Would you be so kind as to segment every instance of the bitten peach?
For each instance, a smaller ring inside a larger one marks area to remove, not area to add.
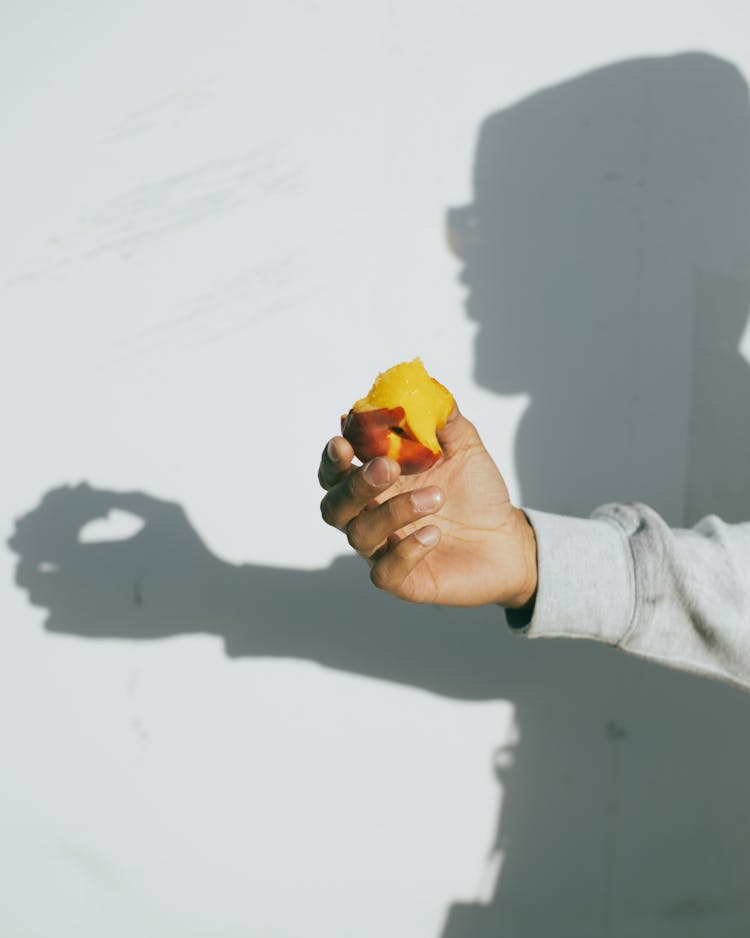
[[[346,415],[341,418],[343,436],[350,442],[356,456],[364,463],[378,456],[387,456],[398,462],[403,474],[415,474],[428,468],[440,458],[441,450],[436,433],[444,426],[453,407],[453,396],[445,387],[429,375],[420,359],[416,358],[411,361],[398,364],[379,374],[367,396],[357,401]]]

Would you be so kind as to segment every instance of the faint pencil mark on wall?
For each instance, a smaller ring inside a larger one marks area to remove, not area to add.
[[[194,118],[195,112],[209,107],[214,98],[211,80],[208,79],[175,91],[139,108],[131,110],[121,119],[102,131],[100,138],[103,143],[117,144],[129,138],[156,130],[177,126],[186,121]]]
[[[180,305],[178,314],[161,320],[136,335],[118,341],[113,347],[115,357],[125,361],[151,353],[159,353],[165,345],[199,346],[253,327],[263,320],[290,314],[315,297],[321,288],[310,282],[303,249],[259,260],[247,270],[208,285],[201,293]]]
[[[37,257],[29,261],[26,269],[6,281],[6,286],[22,284],[58,274],[74,264],[110,259],[126,260],[152,244],[244,209],[259,201],[293,195],[304,179],[302,168],[291,158],[284,142],[272,141],[234,155],[205,161],[196,166],[188,166],[183,171],[144,180],[101,205],[91,206],[81,215],[74,230],[56,232],[48,238]]]

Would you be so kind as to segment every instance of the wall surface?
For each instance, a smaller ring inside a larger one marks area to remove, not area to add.
[[[0,502],[0,740],[0,934],[17,938],[301,938],[475,938],[493,935],[587,938],[745,936],[750,928],[750,702],[743,694],[583,643],[523,642],[508,635],[498,610],[453,611],[400,605],[370,588],[366,567],[319,518],[315,470],[322,445],[380,369],[417,354],[453,392],[486,441],[521,504],[584,516],[604,500],[642,499],[679,525],[714,510],[732,521],[750,517],[750,336],[746,332],[750,292],[750,15],[741,1],[414,2],[133,0],[126,4],[5,1],[0,12],[0,97],[4,122],[0,186],[0,341],[4,468]],[[461,263],[445,247],[445,211],[466,205],[482,237]]]

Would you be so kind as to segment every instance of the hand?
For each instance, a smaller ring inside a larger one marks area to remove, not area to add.
[[[345,532],[352,547],[370,562],[372,583],[406,601],[461,606],[495,603],[511,608],[523,607],[535,596],[537,580],[536,547],[533,529],[522,511],[511,504],[504,481],[473,426],[455,407],[447,423],[438,436],[444,456],[432,467],[419,475],[402,476],[397,462],[382,456],[359,468],[352,467],[353,449],[343,437],[334,437],[323,452],[318,477],[327,493],[320,504],[325,522]]]

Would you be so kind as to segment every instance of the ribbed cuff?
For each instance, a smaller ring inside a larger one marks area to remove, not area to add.
[[[538,575],[538,590],[530,614],[506,609],[506,620],[513,630],[529,637],[560,637],[587,638],[616,645],[629,629],[635,610],[635,580],[632,556],[625,531],[615,521],[603,518],[581,519],[523,509],[534,529],[537,543]]]

